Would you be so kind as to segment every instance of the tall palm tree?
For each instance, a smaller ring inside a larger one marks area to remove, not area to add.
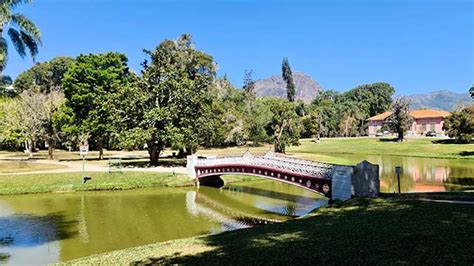
[[[19,13],[13,13],[13,11],[18,5],[31,3],[31,0],[0,0],[0,77],[7,64],[8,54],[8,45],[5,37],[3,36],[6,31],[13,45],[18,53],[22,58],[25,57],[27,50],[34,61],[34,59],[38,52],[38,46],[41,45],[41,33],[35,24],[25,16]]]

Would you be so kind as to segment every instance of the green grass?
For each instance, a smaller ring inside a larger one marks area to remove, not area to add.
[[[125,172],[121,173],[95,172],[90,172],[86,174],[93,179],[82,185],[81,172],[75,172],[73,173],[36,174],[10,175],[0,175],[0,195],[23,194],[56,192],[54,193],[81,191],[106,190],[120,190],[155,187],[192,185],[192,181],[188,177],[181,175],[174,175],[170,173],[144,172]]]
[[[0,161],[0,173],[10,173],[27,172],[36,171],[51,170],[60,169],[64,168],[64,166],[56,164],[44,164],[36,163],[21,161]]]
[[[329,155],[334,154],[352,154],[375,155],[389,155],[434,158],[472,159],[474,159],[474,144],[435,144],[431,142],[435,139],[427,138],[410,138],[405,142],[400,143],[392,141],[389,139],[365,138],[335,138],[331,139],[323,139],[319,144],[307,139],[300,140],[301,146],[291,146],[286,153],[303,155],[304,154],[309,158],[315,154]]]
[[[407,264],[440,265],[441,264],[472,265],[474,261],[472,246],[474,242],[474,209],[472,205],[425,202],[413,200],[381,199],[357,199],[345,203],[339,208],[327,208],[318,210],[312,216],[283,223],[234,231],[213,235],[183,239],[137,247],[87,257],[68,262],[76,264],[141,264],[145,263],[162,264],[239,265],[269,264],[294,265],[309,264],[354,265]]]

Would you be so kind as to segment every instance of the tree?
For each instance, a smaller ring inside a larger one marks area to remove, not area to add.
[[[9,104],[6,111],[7,115],[3,121],[2,126],[6,135],[11,134],[15,135],[18,142],[24,142],[26,150],[28,150],[31,156],[35,146],[35,142],[39,140],[46,140],[49,145],[48,159],[53,159],[53,148],[58,136],[53,124],[53,117],[64,99],[62,92],[56,90],[49,93],[43,93],[33,90],[26,90],[19,95],[19,97]]]
[[[12,88],[11,86],[13,82],[11,77],[6,75],[4,75],[0,77],[0,97],[11,97],[15,96],[15,94],[11,88]]]
[[[132,94],[128,94],[128,97],[133,98],[133,102],[122,105],[127,109],[137,108],[137,113],[130,121],[124,133],[126,139],[146,142],[151,165],[157,165],[160,154],[167,145],[177,149],[185,149],[187,153],[194,153],[199,143],[200,133],[206,126],[209,121],[205,107],[212,103],[208,92],[215,76],[215,65],[212,57],[193,48],[190,35],[184,34],[175,41],[171,40],[165,40],[153,51],[145,51],[151,58],[151,62],[145,61],[143,70],[138,89]],[[128,133],[132,137],[127,137]],[[126,109],[122,112],[127,113]]]
[[[56,57],[49,61],[38,63],[34,65],[34,66],[18,75],[13,85],[14,89],[17,94],[29,89],[35,89],[41,92],[48,92],[54,90],[62,90],[62,86],[64,75],[67,71],[69,67],[74,61],[74,59],[69,57]]]
[[[244,75],[244,79],[243,84],[244,82],[243,89],[247,95],[253,98],[254,96],[255,98],[255,82],[252,77],[253,71],[253,70],[246,71],[248,70],[246,70]]]
[[[269,106],[265,105],[265,101],[261,100],[257,100],[255,104],[246,115],[247,119],[246,123],[249,140],[251,140],[253,146],[258,146],[262,142],[267,142],[270,138],[266,131],[266,128],[271,120],[272,114],[270,110]]]
[[[392,106],[392,114],[387,118],[387,122],[389,126],[392,130],[398,134],[398,141],[400,142],[404,140],[404,134],[411,126],[413,122],[413,118],[409,114],[410,103],[405,97],[401,97],[396,99]]]
[[[126,87],[135,80],[135,75],[129,69],[127,65],[127,59],[125,55],[113,52],[109,52],[104,54],[96,54],[80,55],[76,59],[69,67],[67,71],[64,75],[63,83],[64,91],[66,98],[66,107],[72,115],[73,119],[73,124],[77,129],[77,133],[83,136],[90,136],[89,142],[94,143],[99,151],[99,159],[103,158],[103,150],[105,141],[114,130],[115,121],[114,110],[121,103],[117,101],[118,94],[122,87]]]
[[[469,91],[471,96],[471,98],[473,98],[474,100],[474,84],[472,85],[471,86],[471,87]]]
[[[446,117],[444,120],[443,128],[447,133],[449,137],[454,138],[456,143],[470,143],[474,135],[474,108],[470,107],[472,108],[467,108],[453,112],[451,116]]]
[[[291,69],[287,58],[284,58],[282,64],[282,77],[285,82],[286,82],[287,86],[287,97],[288,101],[293,102],[295,101],[295,85],[293,79],[292,71]]]
[[[19,13],[13,13],[13,11],[19,4],[31,3],[31,0],[4,0],[0,2],[0,47],[0,76],[6,67],[8,56],[8,45],[5,37],[3,36],[4,32],[7,32],[11,42],[20,56],[25,57],[27,50],[33,59],[33,61],[38,52],[38,46],[41,45],[41,33],[35,24],[25,16]]]
[[[294,103],[289,102],[285,99],[277,98],[267,98],[263,100],[271,112],[271,119],[266,128],[268,135],[273,136],[274,151],[277,152],[285,153],[287,147],[291,145],[299,145],[299,138],[301,131],[300,120],[296,113]]]

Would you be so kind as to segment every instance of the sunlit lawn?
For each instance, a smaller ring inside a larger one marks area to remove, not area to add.
[[[327,154],[327,155],[344,153],[353,154],[392,155],[437,158],[457,158],[474,159],[474,144],[434,144],[433,141],[438,140],[431,138],[410,138],[406,141],[401,143],[396,142],[389,139],[367,138],[333,138],[329,139],[324,139],[319,143],[315,143],[308,139],[300,140],[301,145],[288,148],[288,153],[307,154]]]
[[[246,265],[278,264],[283,265],[312,265],[319,264],[342,265],[352,264],[356,265],[407,264],[439,265],[443,264],[470,265],[474,262],[474,253],[471,246],[474,241],[474,209],[472,205],[425,202],[409,200],[369,199],[356,199],[344,204],[342,208],[328,208],[317,211],[314,216],[278,224],[228,232],[222,234],[191,238],[143,246],[96,255],[72,261],[72,263],[89,264],[110,264],[149,263],[153,264]]]
[[[59,193],[64,192],[97,190],[119,190],[152,187],[174,186],[191,185],[192,183],[189,177],[168,173],[146,172],[125,172],[121,173],[95,172],[86,173],[93,178],[85,184],[82,184],[81,172],[75,172],[73,173],[58,173],[38,174],[8,175],[0,175],[0,195],[11,194],[42,193],[51,192],[55,192]]]
[[[56,164],[43,164],[31,162],[21,161],[0,161],[0,174],[3,173],[12,173],[27,172],[36,171],[51,170],[60,169],[64,168],[64,166]]]

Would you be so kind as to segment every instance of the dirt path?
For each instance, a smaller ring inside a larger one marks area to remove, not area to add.
[[[16,173],[0,173],[0,175],[17,175],[32,174],[55,173],[61,173],[78,172],[82,171],[82,161],[66,161],[44,160],[38,160],[33,162],[31,161],[28,163],[36,164],[40,164],[59,165],[63,167],[59,169],[40,170],[20,172]],[[139,167],[133,168],[121,168],[124,172],[128,171],[149,172],[172,172],[180,174],[186,174],[186,167],[164,167],[158,166],[154,167],[140,168]],[[108,165],[104,161],[104,165],[96,162],[87,162],[86,160],[85,167],[86,172],[108,172],[109,170]]]

